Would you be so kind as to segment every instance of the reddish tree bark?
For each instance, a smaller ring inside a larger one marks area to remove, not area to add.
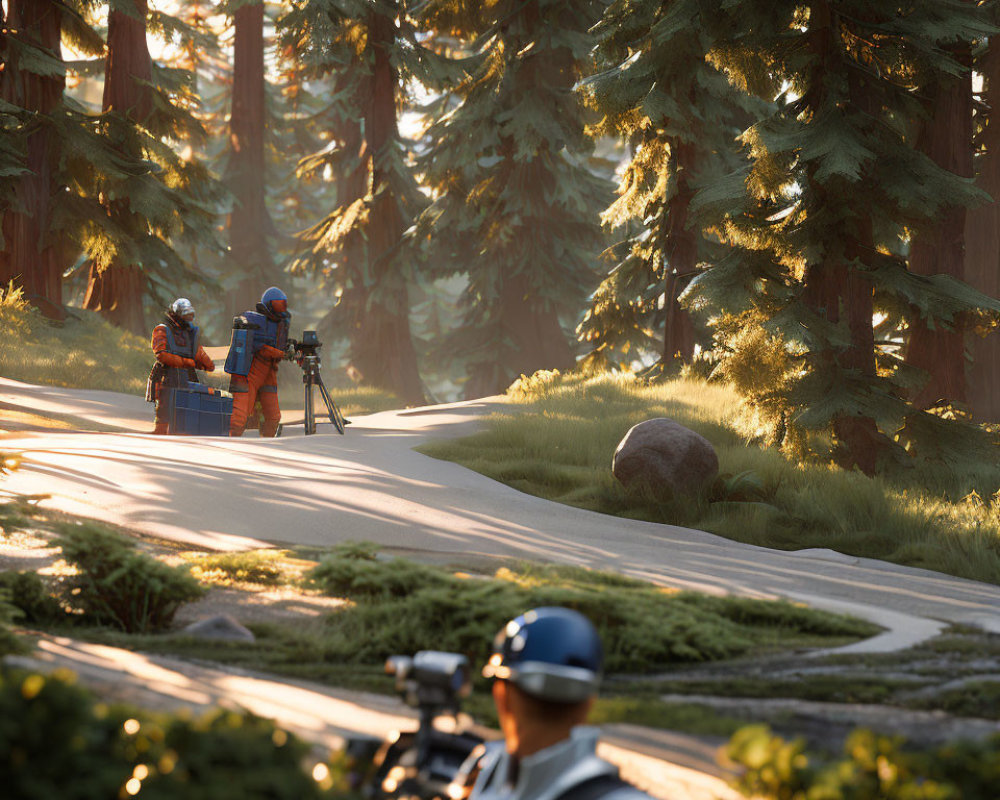
[[[950,78],[935,87],[929,108],[930,116],[918,139],[918,148],[944,169],[964,177],[973,177],[973,104],[971,65],[971,46],[964,45],[953,54],[970,71],[961,76]],[[938,321],[933,330],[914,308],[906,355],[906,362],[928,372],[929,380],[914,397],[913,403],[921,408],[930,408],[949,403],[965,403],[967,399],[965,351],[965,319],[958,319],[948,328]],[[963,280],[965,276],[965,232],[967,213],[965,206],[954,206],[945,209],[933,224],[926,225],[917,231],[911,245],[909,265],[911,271],[922,275],[945,274]]]
[[[668,273],[665,286],[666,320],[664,335],[663,363],[667,364],[676,356],[688,361],[694,356],[695,332],[690,315],[679,305],[678,298],[697,269],[699,233],[689,227],[689,208],[695,192],[689,180],[696,156],[695,146],[676,141],[672,147],[672,167],[675,178],[675,191],[668,204],[667,265]]]
[[[873,321],[874,289],[870,280],[855,264],[867,264],[875,250],[871,220],[857,219],[852,222],[845,219],[839,237],[824,241],[824,261],[808,267],[805,278],[804,301],[833,324],[846,321],[851,341],[844,350],[829,348],[819,353],[813,369],[820,372],[826,368],[852,371],[869,380],[876,376]],[[869,476],[875,474],[880,453],[888,443],[879,431],[874,418],[840,413],[832,421],[833,432],[839,444],[838,463],[847,470],[856,467]],[[818,60],[809,91],[816,106],[821,106],[829,74],[842,67],[835,62],[839,45],[834,29],[830,4],[824,0],[812,4],[810,30]],[[851,103],[875,116],[878,111],[877,101],[866,87],[857,70],[852,70],[847,77]],[[811,189],[816,207],[835,206],[836,199],[825,199],[825,185],[812,179]]]
[[[264,34],[264,7],[262,1],[238,7],[234,17],[235,36],[232,108],[230,124],[230,152],[227,173],[227,182],[235,197],[235,205],[229,217],[230,251],[234,269],[241,277],[235,288],[228,294],[233,311],[254,306],[262,293],[276,279],[274,264],[270,251],[269,237],[275,229],[266,205],[265,139],[267,124],[265,98]]]
[[[113,6],[109,16],[108,40],[103,101],[103,111],[115,111],[142,125],[153,111],[153,97],[148,83],[152,78],[152,66],[146,38],[147,0],[118,0],[119,4],[132,2],[131,15]],[[147,334],[143,308],[146,278],[142,265],[124,263],[116,256],[104,269],[98,269],[97,264],[91,263],[84,303],[85,308],[100,312],[109,322],[139,335]],[[131,214],[128,198],[108,202],[108,215],[123,217]]]
[[[991,109],[981,139],[984,153],[977,161],[979,186],[993,197],[993,201],[968,212],[966,223],[965,277],[968,283],[983,293],[1000,299],[1000,115],[1000,47],[991,41],[988,50],[976,66],[986,80],[986,98]],[[1000,335],[995,330],[985,337],[971,336],[972,363],[968,373],[968,401],[976,421],[1000,422]]]
[[[3,248],[0,252],[0,285],[5,286],[11,281],[22,287],[26,295],[44,308],[48,307],[57,313],[62,304],[62,275],[68,264],[68,249],[48,232],[53,200],[57,190],[52,171],[53,165],[58,163],[57,142],[44,126],[37,124],[27,137],[27,172],[18,179],[13,207],[2,214]],[[51,0],[8,0],[8,12],[3,32],[3,68],[0,72],[0,97],[6,101],[40,115],[50,114],[61,103],[65,85],[65,76],[42,76],[19,68],[19,53],[5,42],[8,38],[46,51],[61,59],[61,6]]]
[[[391,253],[399,245],[405,228],[398,202],[388,187],[388,177],[379,163],[379,156],[398,139],[397,110],[398,74],[390,59],[389,52],[394,42],[395,30],[392,19],[384,13],[372,12],[369,17],[369,47],[374,55],[370,90],[364,115],[364,155],[368,166],[374,203],[370,210],[367,231],[367,272],[370,282],[366,289],[370,292],[367,315],[351,341],[349,355],[352,365],[366,382],[390,390],[408,404],[422,404],[425,399],[410,328],[408,291],[405,280],[392,266]]]

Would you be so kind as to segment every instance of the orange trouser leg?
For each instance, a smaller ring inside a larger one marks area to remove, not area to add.
[[[263,422],[261,426],[261,437],[274,437],[280,420],[280,412],[276,388],[276,384],[261,387],[257,397],[260,403],[263,415]]]
[[[260,400],[264,416],[262,436],[274,436],[280,417],[276,389],[276,369],[268,359],[254,358],[246,379],[233,378],[233,410],[230,427],[230,436],[242,436],[248,417],[256,401]],[[244,393],[237,390],[243,387],[247,388]]]
[[[243,435],[247,419],[256,397],[256,388],[245,378],[234,376],[232,381],[233,407],[230,425],[230,436],[238,437]]]

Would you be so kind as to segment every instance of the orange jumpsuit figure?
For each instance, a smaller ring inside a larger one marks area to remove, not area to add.
[[[155,402],[154,434],[166,434],[170,431],[166,404],[163,400],[164,389],[172,387],[186,388],[189,381],[198,382],[195,370],[214,371],[215,364],[199,343],[199,328],[193,325],[195,310],[187,298],[177,298],[167,310],[163,322],[152,329],[151,346],[156,359],[147,382],[146,401]]]
[[[234,319],[233,339],[225,369],[231,376],[230,391],[233,395],[233,409],[230,424],[230,436],[242,436],[252,409],[259,400],[263,418],[259,431],[262,437],[275,437],[280,421],[280,411],[277,392],[277,371],[279,363],[287,357],[289,325],[291,316],[287,309],[287,295],[277,287],[270,287],[263,294],[254,311],[247,311]]]

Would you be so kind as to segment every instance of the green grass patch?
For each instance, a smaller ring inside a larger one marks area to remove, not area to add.
[[[212,554],[191,559],[191,574],[199,581],[221,585],[228,585],[234,583],[250,583],[271,586],[276,586],[287,582],[286,576],[281,564],[288,552],[275,550],[256,550],[250,551]]]
[[[695,703],[666,703],[654,696],[601,697],[597,699],[588,720],[589,724],[626,723],[661,729],[684,731],[690,734],[729,737],[746,724],[744,720],[722,714],[710,707]]]
[[[6,345],[0,349],[0,375],[23,382],[72,388],[97,389],[133,394],[143,394],[152,359],[149,341],[106,323],[98,313],[74,309],[63,323],[48,320],[23,300],[19,290],[8,290],[0,301],[0,333]]]
[[[1000,680],[968,681],[960,687],[946,690],[932,698],[909,704],[913,707],[945,711],[958,716],[977,717],[992,719],[1000,719]]]
[[[424,454],[458,463],[525,492],[565,504],[622,517],[694,527],[750,544],[782,549],[823,548],[1000,584],[1000,462],[917,467],[894,477],[868,477],[827,464],[795,462],[754,436],[737,393],[722,385],[683,378],[650,387],[625,376],[604,375],[595,377],[541,373],[516,383],[508,392],[510,408],[489,418],[488,429],[470,438],[430,443],[419,448]],[[614,450],[633,425],[656,416],[670,418],[706,437],[718,451],[721,476],[703,496],[666,502],[626,491],[610,472]]]

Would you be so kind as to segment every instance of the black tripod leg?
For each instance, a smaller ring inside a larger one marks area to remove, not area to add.
[[[317,376],[318,380],[317,382],[322,397],[326,405],[329,417],[331,422],[342,436],[345,432],[345,428],[344,419],[335,403],[332,400],[320,376]]]
[[[306,436],[315,433],[315,423],[313,406],[312,383],[307,375],[304,382],[304,404],[305,408],[304,415],[304,432]]]

